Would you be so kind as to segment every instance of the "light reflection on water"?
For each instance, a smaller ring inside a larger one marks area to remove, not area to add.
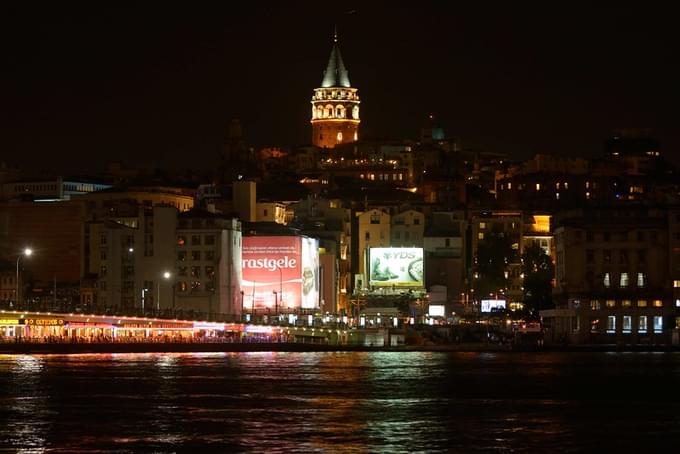
[[[517,451],[644,450],[680,447],[679,399],[675,390],[680,369],[680,354],[533,354],[393,352],[276,353],[160,354],[88,354],[84,355],[0,356],[0,450],[60,450],[66,452],[99,450],[167,452],[216,448],[225,451],[310,452]]]

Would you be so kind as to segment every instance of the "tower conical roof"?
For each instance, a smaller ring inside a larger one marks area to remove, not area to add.
[[[334,42],[326,70],[324,72],[324,76],[321,85],[322,88],[337,87],[345,87],[347,88],[351,87],[347,69],[345,68],[338,44],[337,31],[334,35]]]

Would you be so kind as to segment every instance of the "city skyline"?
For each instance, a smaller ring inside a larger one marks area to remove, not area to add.
[[[428,114],[433,114],[448,136],[458,137],[464,147],[507,153],[516,160],[538,153],[591,157],[601,154],[604,139],[616,128],[651,128],[671,162],[679,140],[671,122],[671,80],[678,67],[669,57],[672,50],[662,11],[652,9],[600,8],[554,12],[538,9],[496,9],[494,15],[476,8],[449,9],[427,4],[413,9],[378,5],[323,9],[305,2],[286,6],[259,6],[247,9],[156,9],[151,6],[86,10],[63,8],[33,11],[17,7],[7,15],[7,33],[14,43],[5,50],[10,60],[2,136],[6,162],[24,167],[36,166],[55,171],[102,171],[109,162],[174,169],[205,169],[215,162],[226,138],[228,121],[240,118],[246,140],[255,147],[300,145],[310,143],[309,100],[314,88],[319,86],[332,44],[333,26],[337,22],[341,47],[350,78],[362,95],[361,138],[415,139]]]

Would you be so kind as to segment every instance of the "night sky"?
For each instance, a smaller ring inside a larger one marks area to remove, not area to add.
[[[613,128],[652,127],[669,159],[677,164],[680,138],[676,120],[680,77],[675,14],[645,5],[636,8],[574,7],[568,2],[530,7],[513,2],[475,7],[419,2],[408,8],[357,2],[304,2],[244,7],[188,3],[181,7],[162,3],[107,7],[95,1],[84,7],[55,5],[3,6],[0,15],[2,66],[0,92],[0,161],[72,174],[103,171],[109,162],[118,160],[133,166],[205,169],[213,166],[226,136],[229,119],[240,117],[247,140],[256,147],[310,143],[310,96],[321,81],[331,47],[334,22],[338,24],[341,51],[353,86],[358,88],[362,103],[361,135],[366,138],[416,138],[427,114],[433,113],[448,135],[459,137],[464,147],[506,152],[518,160],[539,152],[591,157],[601,153],[603,141]]]

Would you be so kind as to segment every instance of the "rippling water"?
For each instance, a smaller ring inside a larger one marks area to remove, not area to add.
[[[215,449],[226,451],[308,452],[519,451],[647,451],[680,449],[680,355],[672,353],[555,353],[537,354],[501,353],[348,352],[344,353],[132,354],[90,355],[0,356],[0,450],[32,452],[114,450],[118,452],[147,451],[164,452]]]

